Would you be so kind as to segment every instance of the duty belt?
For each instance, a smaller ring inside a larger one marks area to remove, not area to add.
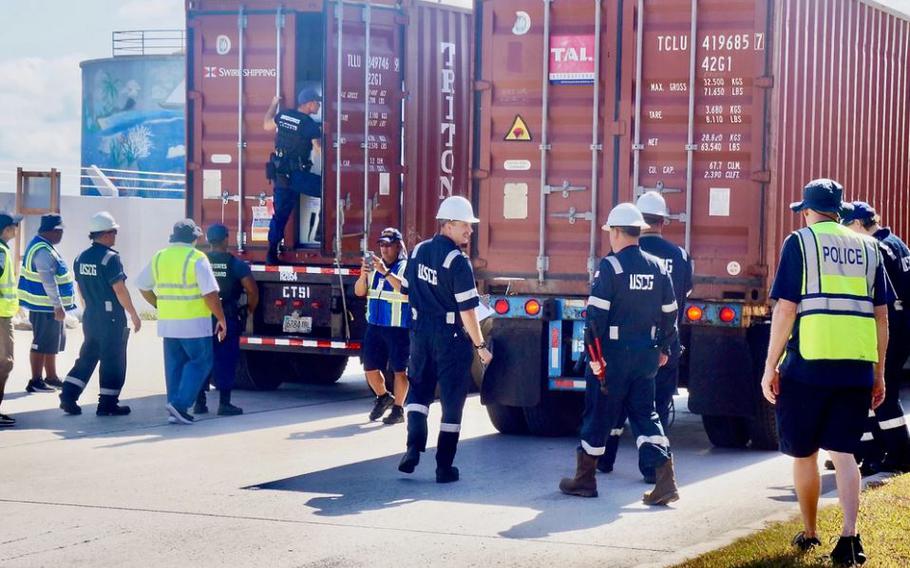
[[[424,318],[420,320],[420,324],[429,324],[452,325],[456,325],[457,321],[456,314],[455,312],[445,312],[445,314],[424,314]],[[416,322],[418,321],[418,313],[416,309],[411,307],[412,320]]]

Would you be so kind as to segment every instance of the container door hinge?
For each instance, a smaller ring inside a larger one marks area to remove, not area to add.
[[[609,124],[609,134],[616,136],[625,136],[627,133],[627,127],[625,121],[617,121]]]
[[[771,183],[771,171],[765,170],[761,171],[752,172],[751,177],[750,175],[752,181],[760,183]]]
[[[490,81],[482,80],[475,80],[473,84],[473,89],[478,92],[491,90],[492,84]]]
[[[774,84],[774,80],[773,76],[762,76],[756,78],[753,83],[755,87],[765,89],[769,89],[773,88]]]
[[[491,176],[489,170],[479,169],[474,169],[472,172],[472,178],[476,180],[482,180],[487,179]]]
[[[549,256],[541,256],[536,258],[536,268],[538,272],[543,271],[545,272],[549,270]]]

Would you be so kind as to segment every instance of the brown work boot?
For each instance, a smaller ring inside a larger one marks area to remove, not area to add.
[[[674,467],[672,457],[656,469],[656,484],[653,490],[643,495],[643,503],[649,505],[666,505],[679,499],[678,489],[676,484]]]
[[[583,497],[597,497],[597,492],[595,474],[597,462],[597,457],[590,455],[580,448],[577,451],[577,469],[574,478],[563,478],[559,485],[560,490],[565,494]]]

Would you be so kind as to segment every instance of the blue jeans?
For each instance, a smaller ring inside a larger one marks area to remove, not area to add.
[[[213,346],[211,337],[185,339],[181,338],[164,338],[163,344],[167,395],[167,401],[180,411],[185,411],[194,403],[202,385],[212,371],[213,361]]]

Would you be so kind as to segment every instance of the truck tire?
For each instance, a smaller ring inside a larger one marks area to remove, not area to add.
[[[306,353],[308,354],[295,354],[293,362],[295,381],[303,383],[317,385],[327,385],[334,384],[342,377],[348,362],[348,357],[339,355],[320,355]]]
[[[519,435],[528,433],[528,427],[523,410],[522,408],[503,405],[496,403],[487,403],[486,409],[491,422],[496,429],[503,434]]]
[[[702,418],[703,425],[709,440],[714,446],[724,448],[745,448],[749,442],[750,434],[750,419],[741,417],[703,415]]]
[[[269,391],[277,389],[285,379],[292,378],[276,372],[277,369],[288,368],[280,363],[276,364],[275,357],[285,355],[285,354],[260,351],[243,350],[238,361],[235,388],[251,390]]]
[[[540,403],[533,407],[525,407],[523,411],[529,433],[536,436],[553,437],[569,436],[577,433],[581,421],[584,399],[575,393],[567,393],[548,391],[543,391],[541,395]]]
[[[773,406],[765,400],[763,396],[758,400],[755,416],[750,422],[750,428],[751,448],[757,450],[776,451],[779,447],[779,440],[776,422],[776,417]]]

